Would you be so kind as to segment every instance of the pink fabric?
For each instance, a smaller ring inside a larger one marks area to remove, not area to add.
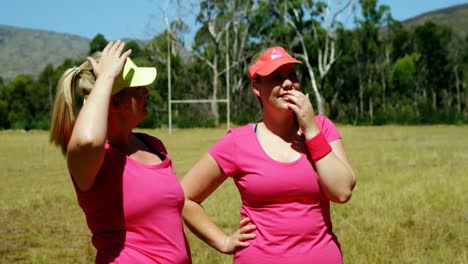
[[[342,263],[342,257],[338,241],[332,230],[329,209],[329,201],[321,190],[316,173],[308,155],[303,154],[298,160],[287,163],[275,161],[266,154],[260,144],[254,132],[253,123],[242,127],[231,130],[208,151],[226,174],[232,176],[240,193],[242,201],[240,212],[241,219],[248,216],[257,227],[256,238],[250,241],[250,246],[236,253],[234,257],[234,263],[240,264],[247,263],[264,264],[285,263]],[[316,119],[317,125],[329,142],[342,138],[332,122],[324,116],[318,115]]]
[[[310,156],[313,161],[318,161],[332,151],[332,149],[329,143],[323,134],[324,133],[319,133],[314,137],[305,141],[306,144],[309,151]]]
[[[165,155],[165,159],[162,163],[154,165],[146,165],[133,160],[112,146],[106,145],[105,159],[94,185],[90,191],[82,192],[75,187],[79,203],[85,213],[88,226],[93,235],[92,242],[97,250],[96,263],[188,263],[188,259],[181,217],[181,213],[184,203],[184,194],[172,166],[172,162],[163,145],[158,139],[140,133],[152,147]]]

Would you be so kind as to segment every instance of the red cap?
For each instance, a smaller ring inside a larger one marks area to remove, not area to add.
[[[264,52],[257,61],[257,62],[250,67],[248,71],[249,77],[251,79],[257,74],[261,76],[266,76],[270,74],[275,70],[281,66],[285,64],[294,63],[302,63],[302,62],[294,58],[290,55],[281,47],[277,46],[278,47],[273,47]]]

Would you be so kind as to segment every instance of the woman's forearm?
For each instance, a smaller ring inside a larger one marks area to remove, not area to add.
[[[186,224],[193,233],[202,240],[209,245],[222,253],[226,253],[223,247],[227,238],[223,231],[212,221],[201,206],[200,204],[186,198],[183,213],[183,217]]]
[[[315,162],[316,167],[320,184],[325,193],[331,201],[339,203],[344,203],[348,201],[351,197],[352,191],[354,187],[355,183],[355,177],[352,169],[347,166],[335,153],[331,152],[321,159]]]

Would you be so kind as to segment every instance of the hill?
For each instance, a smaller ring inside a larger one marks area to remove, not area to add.
[[[7,80],[14,78],[18,74],[23,73],[35,76],[44,69],[47,64],[58,65],[62,64],[66,58],[76,59],[85,56],[89,50],[90,39],[74,35],[40,30],[29,29],[0,25],[0,65],[3,65],[0,69],[0,76]]]
[[[451,28],[455,34],[457,34],[462,37],[467,36],[468,30],[468,4],[463,4],[441,9],[435,10],[430,12],[424,13],[415,17],[414,17],[401,22],[408,28],[413,28],[419,25],[423,24],[427,21],[431,20],[437,23],[445,25]]]
[[[87,53],[89,49],[89,44],[91,40],[80,36],[62,33],[40,30],[21,28],[5,25],[0,25],[0,66],[0,76],[7,81],[22,73],[35,76],[41,72],[47,64],[51,64],[55,66],[62,64],[65,59],[69,58],[74,59],[83,58]],[[452,27],[453,32],[463,37],[467,36],[468,30],[468,4],[462,4],[451,7],[437,10],[422,14],[401,22],[409,29],[422,24],[429,20]],[[146,42],[137,40],[138,43],[144,46]]]

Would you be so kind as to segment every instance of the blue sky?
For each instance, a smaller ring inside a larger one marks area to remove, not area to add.
[[[2,2],[0,13],[0,24],[74,34],[92,39],[96,34],[101,33],[109,40],[116,40],[122,38],[128,38],[147,39],[163,31],[165,26],[162,17],[162,10],[168,0],[76,0],[10,0]],[[404,20],[428,11],[464,3],[468,3],[468,0],[379,0],[379,4],[389,5],[393,16],[399,20]],[[196,8],[190,7],[180,12],[185,19],[183,20],[192,27],[192,35],[196,28],[195,22]],[[181,0],[185,3],[194,2],[190,0]],[[174,17],[174,14],[169,13],[169,18]],[[174,0],[169,2],[178,2]]]

